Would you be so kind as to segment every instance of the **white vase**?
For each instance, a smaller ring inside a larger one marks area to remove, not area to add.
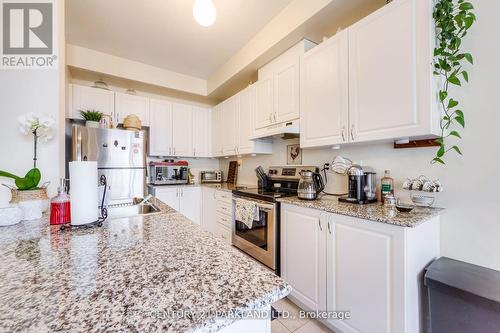
[[[98,128],[100,127],[100,123],[96,121],[86,121],[86,127],[93,128]]]
[[[23,220],[25,221],[34,220],[42,218],[43,208],[44,208],[44,204],[42,200],[30,200],[32,201],[27,201],[19,202],[19,207],[23,212]]]
[[[13,225],[18,223],[22,220],[23,216],[23,211],[17,206],[19,205],[13,205],[4,208],[0,208],[0,227],[3,226],[8,226]]]

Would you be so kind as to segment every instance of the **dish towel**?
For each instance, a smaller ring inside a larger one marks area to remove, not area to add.
[[[246,199],[235,198],[235,220],[239,221],[245,224],[249,228],[247,229],[252,229],[254,220],[259,220],[259,210],[256,203],[254,201],[244,200]]]

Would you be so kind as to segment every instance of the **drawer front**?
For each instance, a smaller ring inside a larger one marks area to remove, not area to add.
[[[218,213],[217,216],[217,223],[224,225],[227,228],[232,229],[232,217],[231,217],[227,215]]]
[[[216,236],[223,239],[227,244],[231,245],[232,243],[232,234],[231,230],[222,225],[218,223],[217,222],[216,232]]]
[[[222,191],[218,190],[215,192],[215,196],[218,201],[222,201],[231,204],[232,200],[232,193],[230,192]]]
[[[233,204],[222,201],[217,201],[217,211],[218,213],[226,215],[232,218],[232,205]]]

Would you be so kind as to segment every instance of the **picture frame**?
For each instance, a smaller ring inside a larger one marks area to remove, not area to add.
[[[301,149],[299,144],[295,144],[291,145],[287,145],[287,165],[301,165],[302,163],[302,149]]]

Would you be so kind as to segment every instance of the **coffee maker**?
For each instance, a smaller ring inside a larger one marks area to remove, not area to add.
[[[339,201],[343,202],[359,204],[364,204],[373,203],[377,202],[376,193],[376,174],[373,172],[365,172],[361,166],[357,165],[354,165],[349,168],[348,173],[348,196],[339,198]]]

